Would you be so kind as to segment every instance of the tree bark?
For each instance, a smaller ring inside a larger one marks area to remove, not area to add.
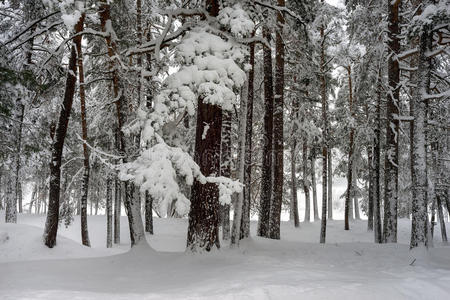
[[[108,248],[112,248],[112,190],[111,192],[112,186],[112,180],[111,175],[107,175],[106,188],[106,206],[107,226],[107,236],[106,247]]]
[[[294,138],[293,144],[291,147],[291,186],[292,200],[291,198],[292,203],[291,208],[293,211],[294,228],[295,227],[299,227],[299,218],[298,209],[297,188],[296,167],[295,155],[296,157],[296,142]]]
[[[120,226],[121,206],[121,193],[122,195],[121,188],[121,184],[116,175],[114,185],[115,183],[115,189],[114,210],[114,243],[116,244],[120,244]]]
[[[373,160],[374,176],[374,210],[374,239],[375,243],[383,243],[382,231],[381,210],[381,193],[380,189],[381,161],[381,129],[382,125],[381,120],[381,95],[382,91],[381,78],[381,69],[378,74],[377,83],[377,92],[376,115],[375,133],[374,144],[374,156]]]
[[[332,191],[333,172],[332,165],[332,153],[331,149],[328,149],[328,158],[327,162],[328,170],[328,191],[327,195],[328,201],[328,219],[331,220],[333,219],[333,210]]]
[[[16,149],[16,159],[15,182],[15,201],[18,205],[18,212],[21,213],[23,212],[22,201],[21,189],[20,184],[20,179],[21,157],[22,137],[22,133],[24,114],[25,107],[21,102],[20,107],[19,124]]]
[[[350,214],[354,214],[353,213],[350,208],[352,199],[352,194],[353,186],[352,188],[353,180],[353,162],[354,140],[354,124],[350,125],[349,144],[348,160],[347,173],[347,187],[345,201],[345,230],[350,230],[349,224]],[[352,119],[352,124],[355,117],[353,109],[352,83],[351,72],[351,67],[350,65],[346,67],[348,74],[349,100],[349,109]]]
[[[145,231],[153,235],[153,212],[152,208],[153,204],[153,199],[147,190],[145,193]]]
[[[47,247],[52,248],[56,245],[56,241],[59,219],[60,175],[61,177],[61,164],[64,142],[66,134],[75,91],[77,71],[76,62],[77,58],[76,49],[76,44],[81,42],[81,36],[79,35],[73,39],[74,44],[72,44],[66,83],[64,98],[61,109],[52,147],[52,159],[50,165],[50,183],[49,204],[44,233],[44,242]],[[84,17],[82,15],[75,26],[75,33],[80,33],[83,29]]]
[[[223,113],[222,137],[221,162],[221,176],[230,178],[231,176],[231,128],[231,112],[225,111]],[[230,204],[221,204],[222,218],[222,236],[223,240],[228,240],[230,237],[230,216],[229,218]]]
[[[398,195],[398,135],[399,121],[394,117],[399,115],[399,83],[400,76],[399,67],[399,63],[396,57],[400,51],[400,41],[399,10],[402,0],[394,1],[388,0],[388,12],[389,18],[388,31],[388,48],[391,52],[388,57],[388,83],[389,89],[387,94],[386,127],[385,173],[384,216],[384,243],[397,243],[397,217]]]
[[[304,222],[310,222],[310,203],[309,188],[308,181],[307,176],[308,178],[307,166],[308,162],[307,155],[308,155],[307,150],[308,147],[306,137],[304,137],[303,147],[302,151],[302,155],[303,167],[302,165],[303,171],[303,186],[305,198],[305,217]]]
[[[263,48],[264,72],[264,106],[265,110],[264,114],[263,145],[263,159],[262,163],[261,194],[257,235],[263,237],[269,237],[269,226],[272,191],[272,172],[273,168],[272,164],[273,138],[273,107],[274,103],[273,88],[272,61],[271,52],[271,48],[264,45]],[[271,35],[269,28],[267,26],[263,26],[263,36],[270,45]]]
[[[374,184],[375,186],[374,179],[375,179],[374,175],[373,160],[374,160],[373,155],[373,150],[372,146],[368,146],[367,149],[368,160],[369,178],[368,202],[368,214],[367,212],[368,220],[368,225],[367,230],[369,231],[373,231],[374,217]]]
[[[15,202],[15,198],[12,191],[12,183],[11,178],[8,178],[6,186],[5,204],[6,208],[5,215],[5,223],[17,223],[17,206]]]
[[[319,219],[318,212],[317,194],[316,177],[315,165],[316,153],[314,146],[312,146],[311,151],[311,182],[312,186],[313,202],[314,221],[316,221]]]
[[[78,61],[79,83],[79,91],[81,107],[81,122],[83,143],[84,167],[84,171],[82,183],[81,200],[81,230],[82,244],[86,246],[90,247],[90,243],[88,231],[87,216],[87,201],[89,186],[89,175],[90,171],[89,156],[87,145],[87,132],[86,109],[85,96],[84,75],[83,60],[81,42],[80,43],[76,43],[76,47],[78,56],[77,63]],[[82,18],[84,18],[86,14],[82,14]]]
[[[436,194],[436,200],[438,215],[440,223],[441,235],[443,243],[447,243],[446,225],[445,224],[444,216],[441,198],[440,195]]]

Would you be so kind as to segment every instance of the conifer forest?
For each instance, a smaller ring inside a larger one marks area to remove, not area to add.
[[[450,138],[450,0],[0,0],[0,299],[450,299]]]

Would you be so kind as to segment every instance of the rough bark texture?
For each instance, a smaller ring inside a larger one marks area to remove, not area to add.
[[[114,243],[116,244],[120,244],[120,225],[121,205],[121,183],[116,177],[114,182],[115,186],[115,190],[114,209]]]
[[[307,154],[308,147],[307,142],[305,137],[305,141],[303,143],[302,155],[302,159],[303,163],[302,162],[303,174],[303,186],[305,198],[305,217],[304,221],[306,222],[310,222],[310,198],[309,193],[308,176],[307,167],[308,161],[307,157],[308,153]]]
[[[262,165],[261,192],[260,206],[258,222],[257,236],[268,237],[269,235],[269,225],[272,189],[272,164],[273,130],[273,85],[272,64],[271,49],[265,45],[263,48],[264,70],[264,106],[265,110],[264,114],[263,151],[262,155],[263,159]],[[268,27],[264,25],[263,30],[263,36],[270,44],[271,36],[270,31]]]
[[[222,135],[221,164],[221,168],[220,172],[222,176],[229,178],[231,177],[231,129],[231,112],[225,110],[223,113]],[[221,218],[222,222],[222,236],[223,240],[228,240],[230,237],[230,216],[229,218],[230,204],[221,204],[221,210],[222,214]]]
[[[15,202],[15,198],[12,191],[12,182],[10,178],[9,177],[6,184],[5,203],[6,208],[5,215],[5,223],[17,223],[17,207]]]
[[[347,178],[347,187],[345,201],[345,230],[350,230],[349,223],[349,215],[353,213],[350,208],[352,199],[353,169],[353,162],[354,140],[354,134],[355,130],[353,124],[351,124],[349,136],[349,150],[348,155]],[[349,99],[349,109],[352,120],[354,117],[353,104],[352,87],[351,66],[347,66],[348,77]]]
[[[112,180],[111,176],[108,175],[108,177],[106,183],[106,208],[107,226],[107,230],[106,237],[107,235],[106,244],[107,249],[112,247]]]
[[[399,63],[396,57],[400,51],[400,43],[399,10],[402,0],[394,1],[388,0],[388,18],[389,22],[388,27],[388,47],[390,50],[388,62],[388,83],[389,89],[387,93],[386,126],[385,174],[384,215],[384,242],[389,243],[397,243],[397,216],[398,194],[398,135],[399,121],[395,117],[399,112],[399,82],[400,76],[399,67]]]
[[[22,133],[24,114],[25,106],[22,104],[20,104],[20,108],[19,121],[18,130],[17,135],[18,133],[16,144],[16,159],[15,182],[15,201],[18,205],[18,212],[21,213],[23,212],[22,203],[22,193],[20,181],[21,158],[22,137]]]
[[[382,127],[381,118],[381,95],[382,91],[381,80],[381,72],[379,72],[377,80],[377,93],[376,116],[375,132],[374,145],[374,155],[373,159],[374,177],[374,224],[374,239],[375,243],[382,243],[383,240],[382,235],[381,207],[380,183],[381,167],[381,125]]]
[[[153,199],[147,190],[145,193],[145,231],[151,234],[153,234],[153,212],[152,208],[153,204]]]
[[[314,145],[311,149],[311,161],[310,159],[311,167],[311,180],[313,199],[313,205],[314,221],[316,221],[319,219],[318,212],[317,192],[316,177],[315,163],[316,155],[316,151],[314,147]]]
[[[436,196],[436,200],[438,215],[440,223],[441,234],[442,240],[446,244],[448,240],[447,239],[446,228],[443,210],[442,203],[440,195],[437,194]]]
[[[368,146],[367,149],[368,160],[369,178],[368,202],[368,225],[367,230],[369,231],[373,231],[373,227],[374,195],[374,179],[373,156],[373,150],[372,146]]]
[[[251,42],[249,52],[250,52],[249,63],[251,67],[248,73],[247,107],[245,138],[245,155],[244,178],[244,197],[243,216],[246,220],[245,224],[245,230],[240,229],[243,233],[243,237],[249,237],[250,233],[250,215],[251,193],[251,182],[252,160],[252,145],[253,123],[253,112],[254,90],[254,77],[255,55],[255,44]]]
[[[135,196],[135,185],[131,182],[125,182],[125,198],[128,199],[124,203],[128,219],[130,233],[131,247],[138,245],[143,239],[145,242],[144,227],[142,221],[140,210],[140,198]]]
[[[87,130],[85,94],[84,77],[84,73],[82,51],[81,42],[76,44],[78,58],[77,60],[79,76],[79,91],[81,107],[81,121],[83,144],[84,166],[84,170],[82,182],[81,201],[81,230],[82,244],[90,247],[90,243],[89,239],[87,219],[87,202],[89,186],[90,165],[89,160],[89,156],[88,149],[86,144],[87,140]],[[83,13],[82,18],[86,17]]]
[[[65,89],[64,97],[53,141],[52,150],[52,157],[50,165],[50,177],[49,200],[49,204],[44,233],[44,241],[45,245],[52,249],[55,246],[59,220],[59,206],[60,188],[61,164],[64,142],[66,134],[75,91],[77,69],[76,64],[77,59],[76,48],[76,44],[81,42],[81,36],[76,36],[73,40],[75,44],[72,44]],[[75,33],[81,32],[83,27],[84,18],[81,17],[75,27]]]
[[[332,153],[331,149],[328,149],[328,158],[327,162],[328,170],[328,191],[327,195],[328,201],[328,219],[331,220],[333,219],[333,210],[332,191],[333,178],[332,159]]]
[[[425,54],[430,50],[432,38],[429,32],[430,28],[428,25],[424,27],[420,36],[419,47],[419,55],[417,62],[417,73],[413,75],[413,82],[417,85],[410,104],[410,108],[414,119],[412,123],[411,157],[412,173],[412,223],[410,248],[421,246],[428,246],[427,232],[428,230],[428,213],[427,209],[428,203],[427,165],[426,138],[426,133],[427,111],[426,104],[423,98],[429,91],[429,84],[431,71],[430,68],[430,61]]]

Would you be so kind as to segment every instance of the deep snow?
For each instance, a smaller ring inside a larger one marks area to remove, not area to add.
[[[421,250],[410,252],[408,247],[410,220],[399,220],[399,244],[377,245],[372,243],[372,233],[366,232],[366,221],[354,221],[349,232],[343,231],[343,221],[332,221],[328,222],[327,245],[318,244],[320,223],[302,224],[300,229],[295,229],[289,221],[282,224],[282,240],[276,241],[255,237],[256,223],[252,223],[252,238],[242,243],[239,249],[230,249],[227,243],[222,243],[222,249],[213,253],[192,255],[184,252],[186,237],[187,219],[155,219],[155,236],[146,236],[152,248],[140,247],[128,252],[129,240],[126,217],[122,217],[121,235],[122,245],[106,250],[105,228],[107,219],[103,216],[90,216],[88,220],[92,249],[80,245],[79,218],[70,228],[60,227],[57,248],[48,249],[42,245],[41,238],[45,216],[19,215],[18,224],[4,224],[4,218],[0,213],[0,299],[200,299],[204,298],[219,299],[428,299],[448,299],[450,295],[450,247],[441,245],[439,227],[435,229],[434,247],[427,252]]]

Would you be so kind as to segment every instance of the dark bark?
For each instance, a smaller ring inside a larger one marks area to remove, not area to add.
[[[232,161],[231,154],[231,112],[227,111],[224,111],[223,114],[222,132],[221,151],[221,158],[220,175],[229,178],[231,177],[231,165]],[[222,222],[222,234],[223,240],[228,240],[230,237],[230,219],[229,214],[230,208],[230,204],[221,204],[221,208],[222,216],[221,220]],[[241,226],[241,235],[243,234],[242,230],[243,224]]]
[[[327,196],[328,200],[328,219],[331,220],[333,219],[333,210],[332,191],[333,174],[332,167],[332,153],[331,149],[328,149],[328,158],[327,162],[328,168],[328,192]]]
[[[147,190],[145,193],[145,231],[151,234],[153,234],[153,208],[152,210],[153,203],[153,199]]]
[[[386,118],[386,139],[385,162],[385,172],[384,217],[384,242],[389,243],[397,243],[397,217],[398,195],[398,135],[399,121],[395,117],[399,112],[399,83],[400,75],[399,63],[396,57],[400,51],[400,41],[399,10],[402,0],[394,1],[388,0],[388,48],[390,51],[388,61],[388,84]]]
[[[264,45],[263,48],[264,72],[264,118],[263,141],[263,159],[262,163],[261,194],[257,236],[268,237],[269,235],[269,225],[271,205],[272,189],[272,172],[273,168],[272,164],[273,138],[273,119],[274,109],[273,82],[272,65],[271,48]],[[268,26],[263,26],[263,36],[270,45],[271,38],[271,34]]]
[[[296,142],[294,139],[293,144],[291,150],[291,186],[292,200],[291,198],[292,203],[291,208],[293,212],[294,227],[299,227],[299,218],[298,209],[297,188],[296,167]]]
[[[285,47],[282,35],[285,22],[283,14],[278,10],[277,15],[276,48],[275,64],[275,94],[273,119],[274,125],[273,129],[274,155],[273,167],[274,171],[273,186],[273,201],[270,208],[269,235],[271,239],[280,239],[280,232],[281,210],[283,197],[284,175],[284,145],[283,134],[284,128],[283,124],[284,106],[284,59]],[[278,7],[285,7],[285,0],[278,0]]]
[[[144,230],[140,212],[140,198],[135,196],[135,185],[131,182],[125,182],[125,199],[124,203],[128,219],[128,222],[130,231],[130,235],[131,247],[138,245],[143,239],[145,242]]]
[[[76,44],[81,42],[81,36],[76,36],[73,40],[74,44],[72,44],[68,70],[64,97],[53,141],[52,150],[52,157],[50,165],[50,173],[49,204],[44,233],[44,241],[45,245],[52,249],[55,246],[59,220],[59,208],[60,186],[61,164],[64,142],[66,134],[75,91],[77,69],[76,64],[77,59],[76,48]],[[75,33],[78,33],[82,31],[84,20],[82,15],[75,27]]]
[[[374,239],[375,243],[382,243],[383,239],[382,237],[381,204],[380,184],[381,166],[381,125],[382,127],[381,118],[381,95],[382,91],[381,80],[381,72],[379,72],[377,80],[377,92],[376,115],[375,133],[374,144],[373,164],[374,174],[374,205],[373,203],[374,211]]]
[[[82,54],[81,42],[76,44],[76,46],[78,57],[79,85],[79,91],[81,107],[81,122],[83,143],[84,167],[84,173],[82,182],[81,201],[81,228],[82,244],[90,247],[90,243],[89,238],[87,220],[87,202],[89,186],[89,176],[90,172],[89,155],[87,145],[87,130],[85,94],[84,77],[83,59]],[[82,17],[84,19],[84,13]]]
[[[18,105],[20,106],[19,125],[18,132],[16,148],[16,159],[15,182],[15,201],[18,205],[18,212],[21,213],[23,212],[22,201],[22,191],[20,185],[20,179],[21,157],[22,137],[22,133],[24,114],[25,106],[21,103]]]
[[[115,186],[115,190],[114,209],[114,243],[116,244],[120,244],[120,226],[121,206],[121,193],[122,195],[121,188],[121,182],[117,179],[119,178],[115,177],[115,183],[114,181]]]
[[[311,167],[311,180],[313,199],[313,205],[314,221],[316,221],[319,219],[318,212],[317,192],[316,177],[316,172],[315,168],[316,162],[315,164],[316,156],[316,150],[314,146],[312,146],[311,149],[311,161],[310,159]]]
[[[5,223],[17,223],[17,209],[15,201],[15,198],[13,194],[12,187],[12,182],[11,178],[8,178],[6,185],[5,202],[6,209],[5,214]]]
[[[447,243],[447,241],[446,227],[445,223],[444,216],[441,198],[439,194],[436,195],[436,200],[438,215],[440,223],[441,234],[442,240],[445,243]]]
[[[107,234],[106,232],[107,238],[106,245],[107,249],[112,247],[112,179],[110,175],[109,174],[106,183],[106,207],[107,227]]]
[[[307,176],[307,162],[308,164],[307,155],[307,145],[306,137],[304,137],[303,147],[302,152],[302,161],[303,167],[302,165],[303,171],[303,186],[305,198],[305,217],[304,221],[306,222],[310,222],[310,203],[309,188]]]
[[[368,146],[367,149],[368,160],[369,178],[368,202],[368,214],[367,212],[368,220],[368,225],[367,230],[369,231],[373,231],[374,215],[373,217],[374,211],[374,185],[375,187],[374,178],[375,180],[374,174],[373,159],[374,161],[373,154],[373,150],[372,146]]]
[[[353,162],[354,140],[354,133],[355,131],[353,123],[350,128],[349,139],[348,166],[347,167],[347,187],[345,201],[345,230],[350,230],[349,223],[349,214],[353,214],[350,208],[352,199],[352,192],[353,186],[352,188],[353,180]],[[353,108],[352,86],[351,69],[351,65],[346,67],[348,74],[349,101],[349,110],[353,120],[355,116]]]

